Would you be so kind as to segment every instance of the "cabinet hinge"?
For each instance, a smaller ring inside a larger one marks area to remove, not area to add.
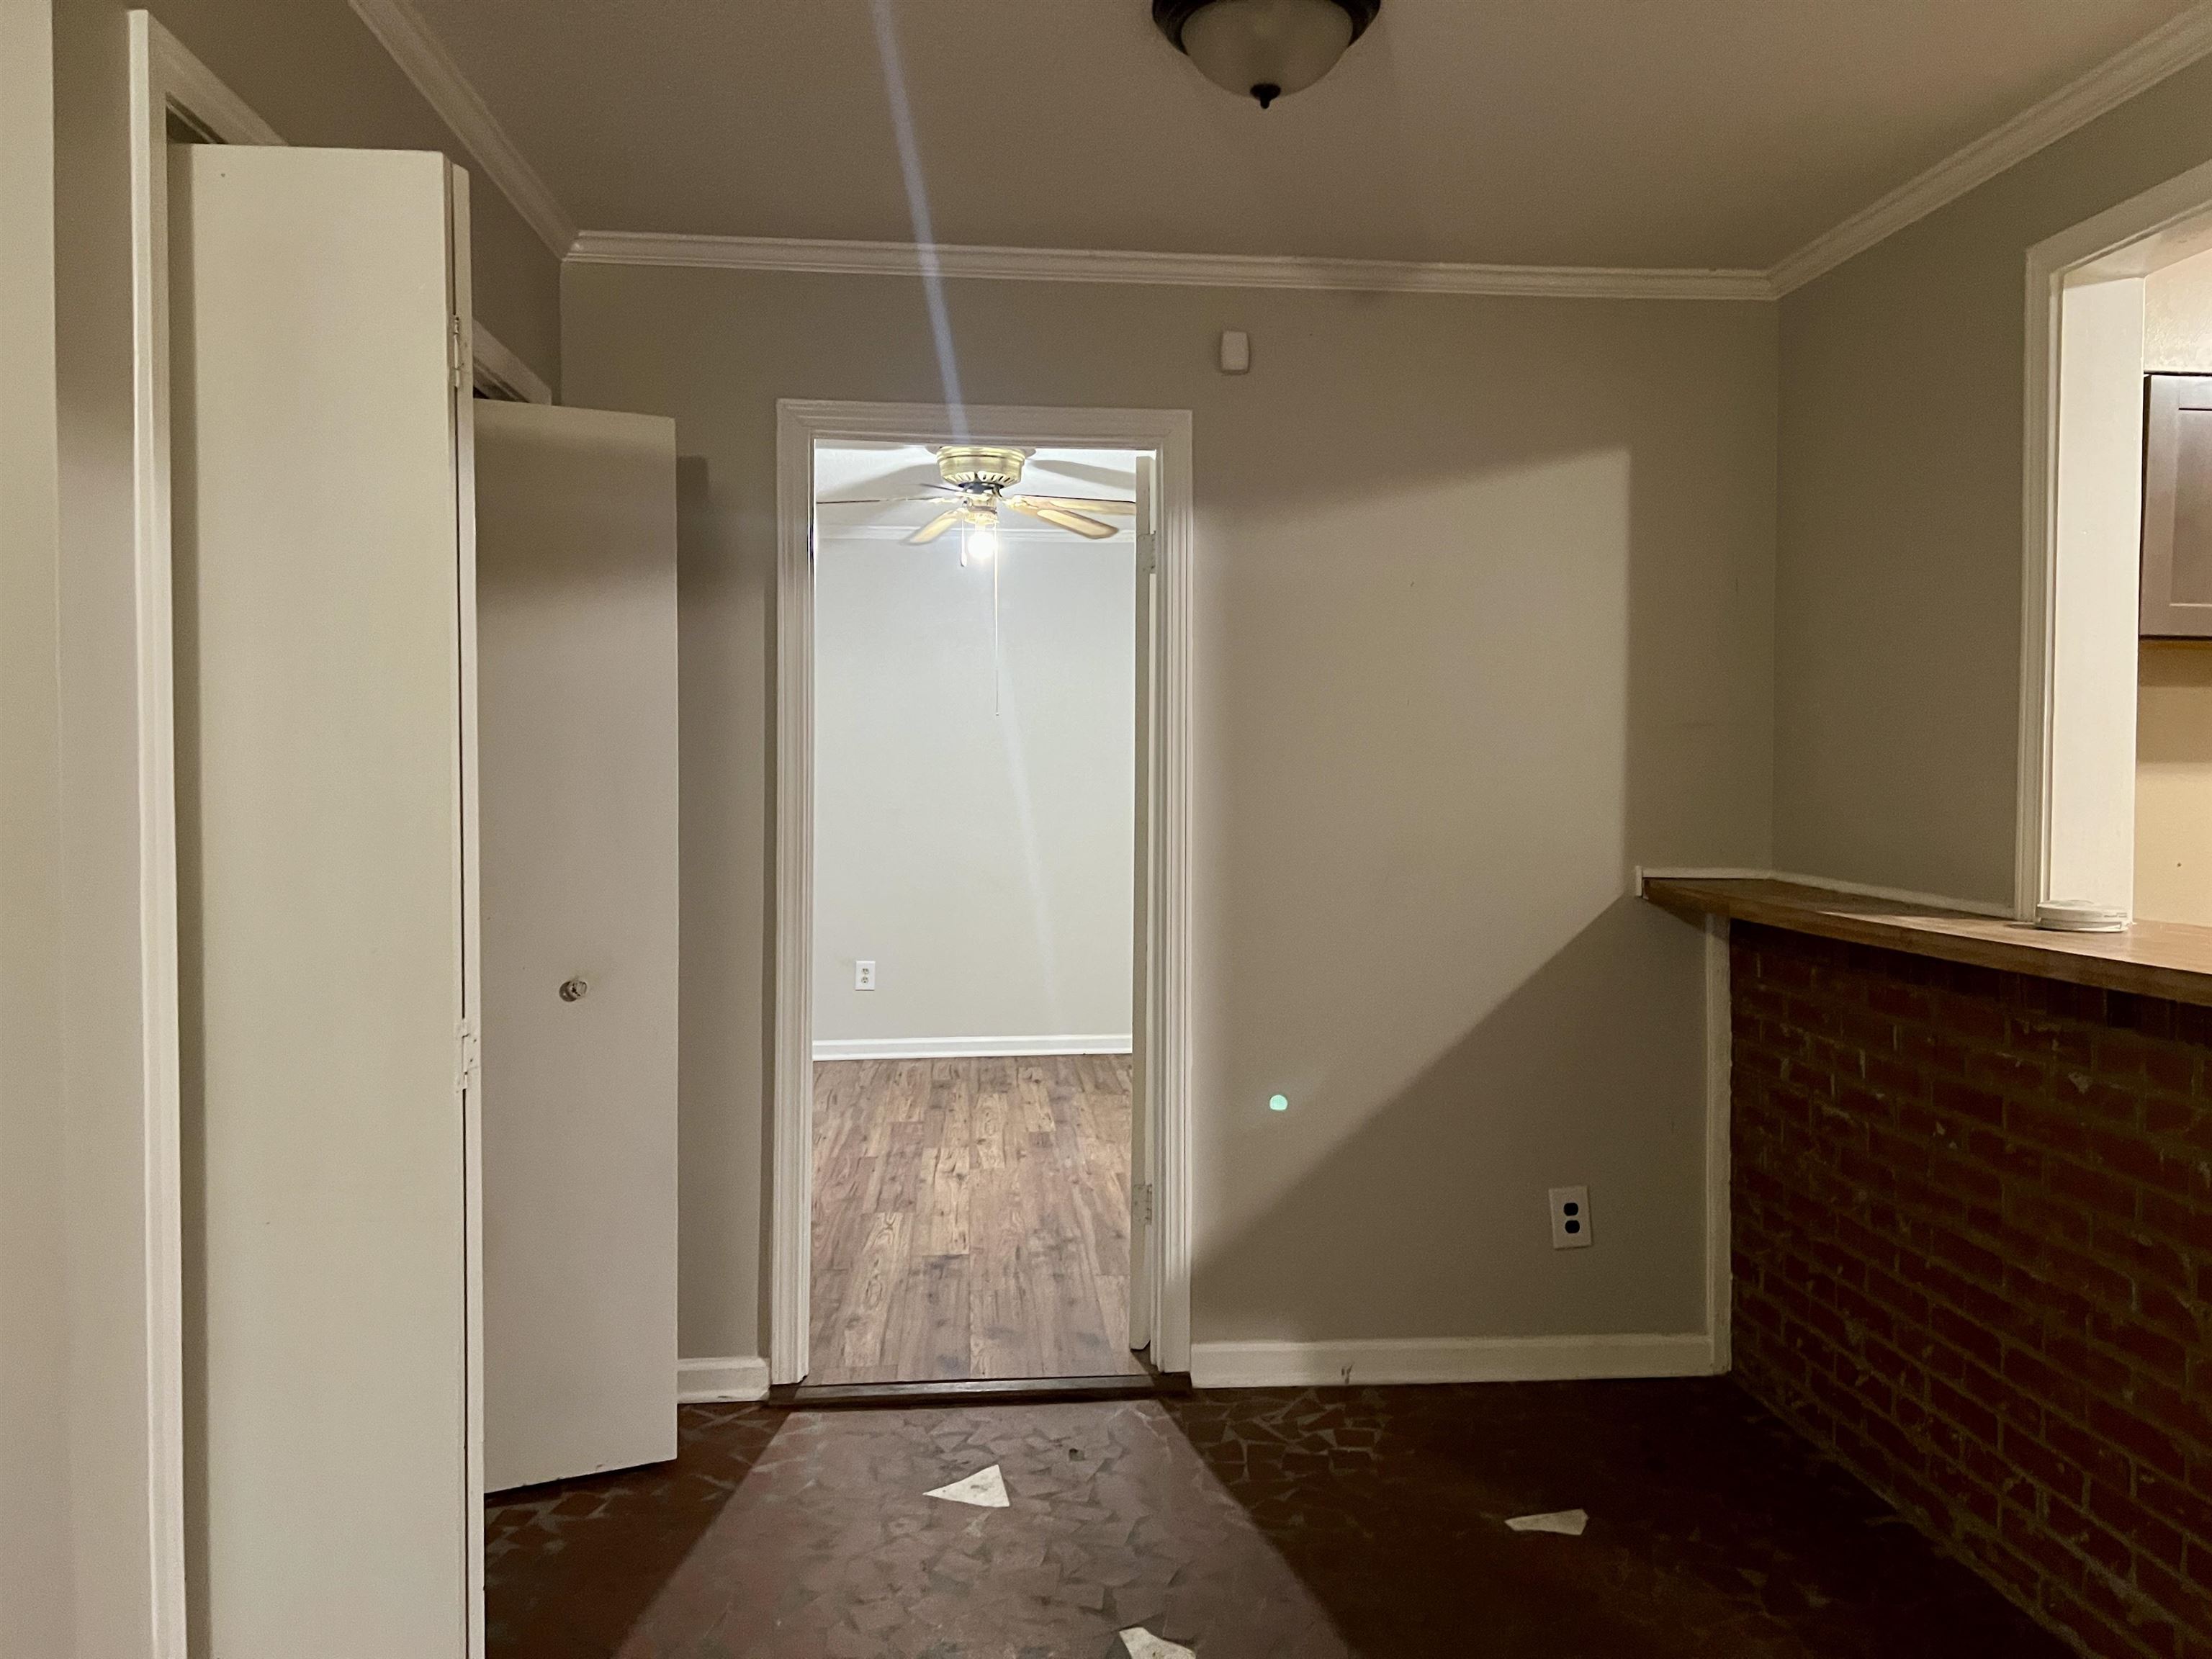
[[[480,1076],[480,1042],[474,1020],[464,1020],[458,1026],[456,1086],[458,1091],[467,1091],[476,1088]]]
[[[449,319],[449,368],[452,386],[458,391],[464,386],[468,358],[467,337],[465,334],[462,319],[456,316]]]
[[[1140,1185],[1137,1192],[1139,1217],[1143,1224],[1151,1225],[1154,1219],[1154,1192],[1152,1185],[1149,1182]]]

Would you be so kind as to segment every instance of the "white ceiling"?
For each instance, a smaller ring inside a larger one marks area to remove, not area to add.
[[[1210,86],[1156,33],[1142,0],[418,0],[416,7],[573,219],[588,229],[904,241],[919,239],[902,173],[878,11],[890,18],[934,240],[967,244],[1516,264],[1763,268],[2185,10],[2191,0],[1385,0],[1379,21],[1323,83],[1264,112]]]

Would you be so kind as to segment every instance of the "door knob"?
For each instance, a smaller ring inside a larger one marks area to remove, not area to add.
[[[560,986],[558,994],[563,1001],[572,1003],[581,1000],[588,991],[588,983],[582,979],[572,977]]]

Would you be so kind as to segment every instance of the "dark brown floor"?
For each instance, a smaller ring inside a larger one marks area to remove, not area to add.
[[[487,1514],[490,1654],[533,1659],[1121,1659],[1116,1631],[1138,1623],[1211,1659],[2063,1659],[2064,1650],[1723,1379],[1677,1382],[1238,1392],[1132,1402],[780,1413],[763,1407],[687,1407],[677,1463],[516,1493]],[[1001,1465],[1013,1507],[989,1511],[931,1501],[922,1492],[995,1463]],[[1514,1534],[1506,1516],[1573,1506],[1591,1513],[1583,1538]]]
[[[813,1384],[1142,1375],[1128,1347],[1130,1063],[1127,1056],[823,1061],[816,1063],[810,1383]]]

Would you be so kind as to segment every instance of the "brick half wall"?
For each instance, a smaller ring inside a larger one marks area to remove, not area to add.
[[[2212,1659],[2212,1010],[2094,990],[1738,923],[1732,927],[1734,1354],[1739,1382],[2049,1626],[2099,1659]]]

